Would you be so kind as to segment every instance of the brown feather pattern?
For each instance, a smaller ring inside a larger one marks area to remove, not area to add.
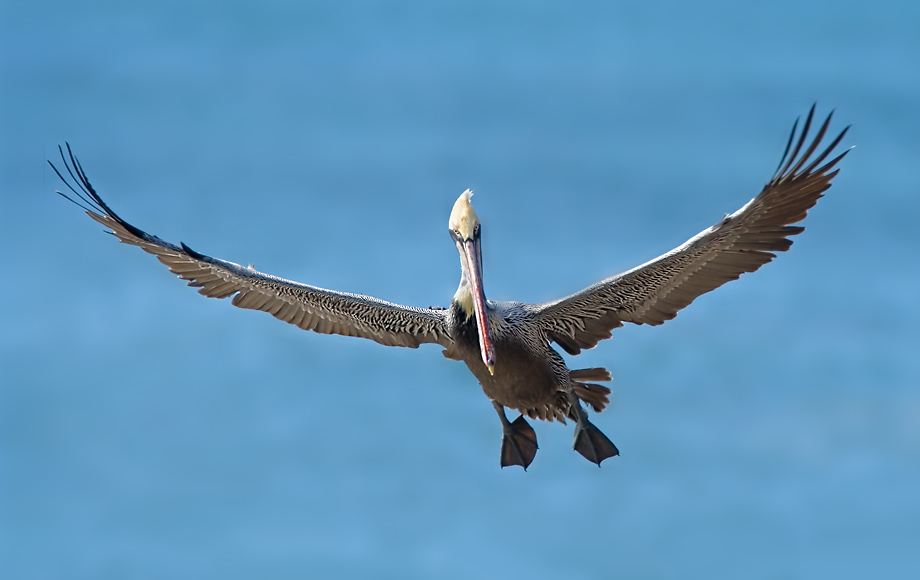
[[[418,347],[422,343],[437,343],[447,347],[453,343],[447,333],[445,311],[404,306],[362,295],[333,291],[295,282],[259,272],[252,268],[200,254],[184,244],[175,245],[143,231],[120,218],[97,194],[68,146],[68,157],[61,153],[67,171],[80,190],[74,189],[52,165],[55,171],[79,199],[90,217],[107,227],[121,242],[136,246],[151,254],[204,296],[222,299],[232,297],[232,305],[242,308],[264,311],[281,320],[314,332],[367,338],[388,346]]]
[[[792,225],[804,219],[810,209],[830,186],[837,171],[833,169],[849,150],[824,163],[846,133],[847,127],[815,159],[810,159],[818,148],[828,128],[833,114],[829,115],[805,151],[797,157],[807,138],[814,114],[813,106],[797,141],[795,125],[777,171],[758,196],[740,209],[668,253],[629,271],[609,278],[566,298],[532,307],[537,321],[549,338],[571,354],[596,346],[599,341],[611,337],[610,331],[626,322],[657,325],[673,318],[696,298],[747,272],[753,272],[773,259],[776,252],[787,251],[793,242],[788,237],[801,233],[805,228]],[[790,147],[795,140],[795,146],[790,155]]]

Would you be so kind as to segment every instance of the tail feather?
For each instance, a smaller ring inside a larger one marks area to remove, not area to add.
[[[603,382],[612,380],[610,372],[600,366],[596,368],[582,369],[571,370],[569,374],[570,378],[577,381],[598,381]]]
[[[535,408],[531,408],[520,410],[523,414],[533,419],[537,419],[550,422],[559,421],[564,424],[568,411],[568,407],[564,398],[564,394],[558,398],[555,404],[545,404]]]
[[[601,385],[581,381],[612,381],[609,371],[604,368],[599,368],[579,369],[569,371],[571,387],[579,399],[590,405],[593,410],[598,413],[604,410],[609,403],[610,389]],[[575,413],[571,406],[570,399],[565,391],[559,391],[554,402],[541,405],[537,407],[518,409],[529,418],[552,422],[557,421],[565,423],[567,419],[577,420]]]
[[[587,381],[608,381],[612,380],[610,372],[606,369],[601,367],[581,369],[571,370],[569,374],[572,382],[572,387],[576,395],[583,401],[591,406],[595,412],[599,412],[603,411],[609,402],[608,396],[611,392],[610,388]]]
[[[603,411],[609,402],[608,396],[612,391],[608,388],[597,384],[589,383],[573,382],[573,389],[578,398],[587,403],[592,407],[594,411],[599,413]]]

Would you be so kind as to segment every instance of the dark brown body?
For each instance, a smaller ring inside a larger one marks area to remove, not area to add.
[[[458,305],[453,304],[451,309],[452,331],[456,356],[450,356],[464,362],[479,382],[485,394],[492,400],[506,407],[524,412],[528,409],[555,403],[558,393],[564,390],[568,383],[568,372],[561,357],[546,344],[544,352],[536,351],[520,339],[520,334],[516,339],[508,336],[503,327],[507,325],[504,318],[490,308],[489,313],[497,361],[492,375],[482,361],[475,317],[466,315]]]
[[[610,378],[605,369],[592,369],[570,372],[562,358],[540,334],[540,328],[533,323],[523,306],[516,303],[490,302],[488,312],[497,361],[492,375],[482,360],[475,316],[468,316],[456,302],[451,305],[448,319],[451,337],[454,343],[445,353],[448,358],[463,361],[479,382],[483,391],[493,402],[534,418],[548,420],[569,418],[575,419],[571,409],[571,401],[567,394],[574,389],[580,397],[598,411],[605,407],[610,390],[602,386],[583,383],[575,379],[604,381]]]

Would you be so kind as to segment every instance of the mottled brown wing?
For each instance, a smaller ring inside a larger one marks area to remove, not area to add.
[[[733,214],[695,236],[679,247],[641,266],[604,280],[568,297],[531,307],[536,319],[550,338],[572,355],[611,336],[610,331],[626,322],[657,325],[669,320],[699,296],[760,267],[773,259],[776,252],[788,250],[792,243],[789,237],[801,233],[805,228],[791,225],[800,222],[828,188],[839,169],[833,169],[849,150],[821,165],[847,133],[848,127],[821,153],[811,160],[825,135],[833,114],[829,115],[812,142],[800,155],[816,110],[813,105],[798,140],[794,139],[798,122],[794,126],[777,171],[759,195]]]
[[[172,271],[205,296],[216,298],[232,297],[232,304],[237,307],[264,311],[281,320],[314,332],[367,338],[388,346],[418,347],[420,343],[438,343],[445,347],[451,344],[446,328],[446,311],[402,306],[367,296],[333,291],[291,281],[259,272],[253,269],[198,253],[184,244],[177,246],[145,232],[126,222],[111,210],[95,191],[68,145],[66,157],[61,149],[64,166],[80,192],[51,164],[53,169],[67,186],[83,203],[59,193],[85,209],[90,217],[107,227],[123,243],[134,245],[155,256]]]

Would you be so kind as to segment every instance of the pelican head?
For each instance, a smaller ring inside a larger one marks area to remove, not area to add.
[[[487,315],[487,305],[482,282],[482,266],[480,240],[480,222],[470,202],[472,191],[468,189],[462,193],[453,206],[449,222],[449,231],[456,244],[460,254],[462,273],[460,286],[454,298],[467,317],[475,316],[478,332],[482,359],[491,374],[494,374],[496,358]]]

